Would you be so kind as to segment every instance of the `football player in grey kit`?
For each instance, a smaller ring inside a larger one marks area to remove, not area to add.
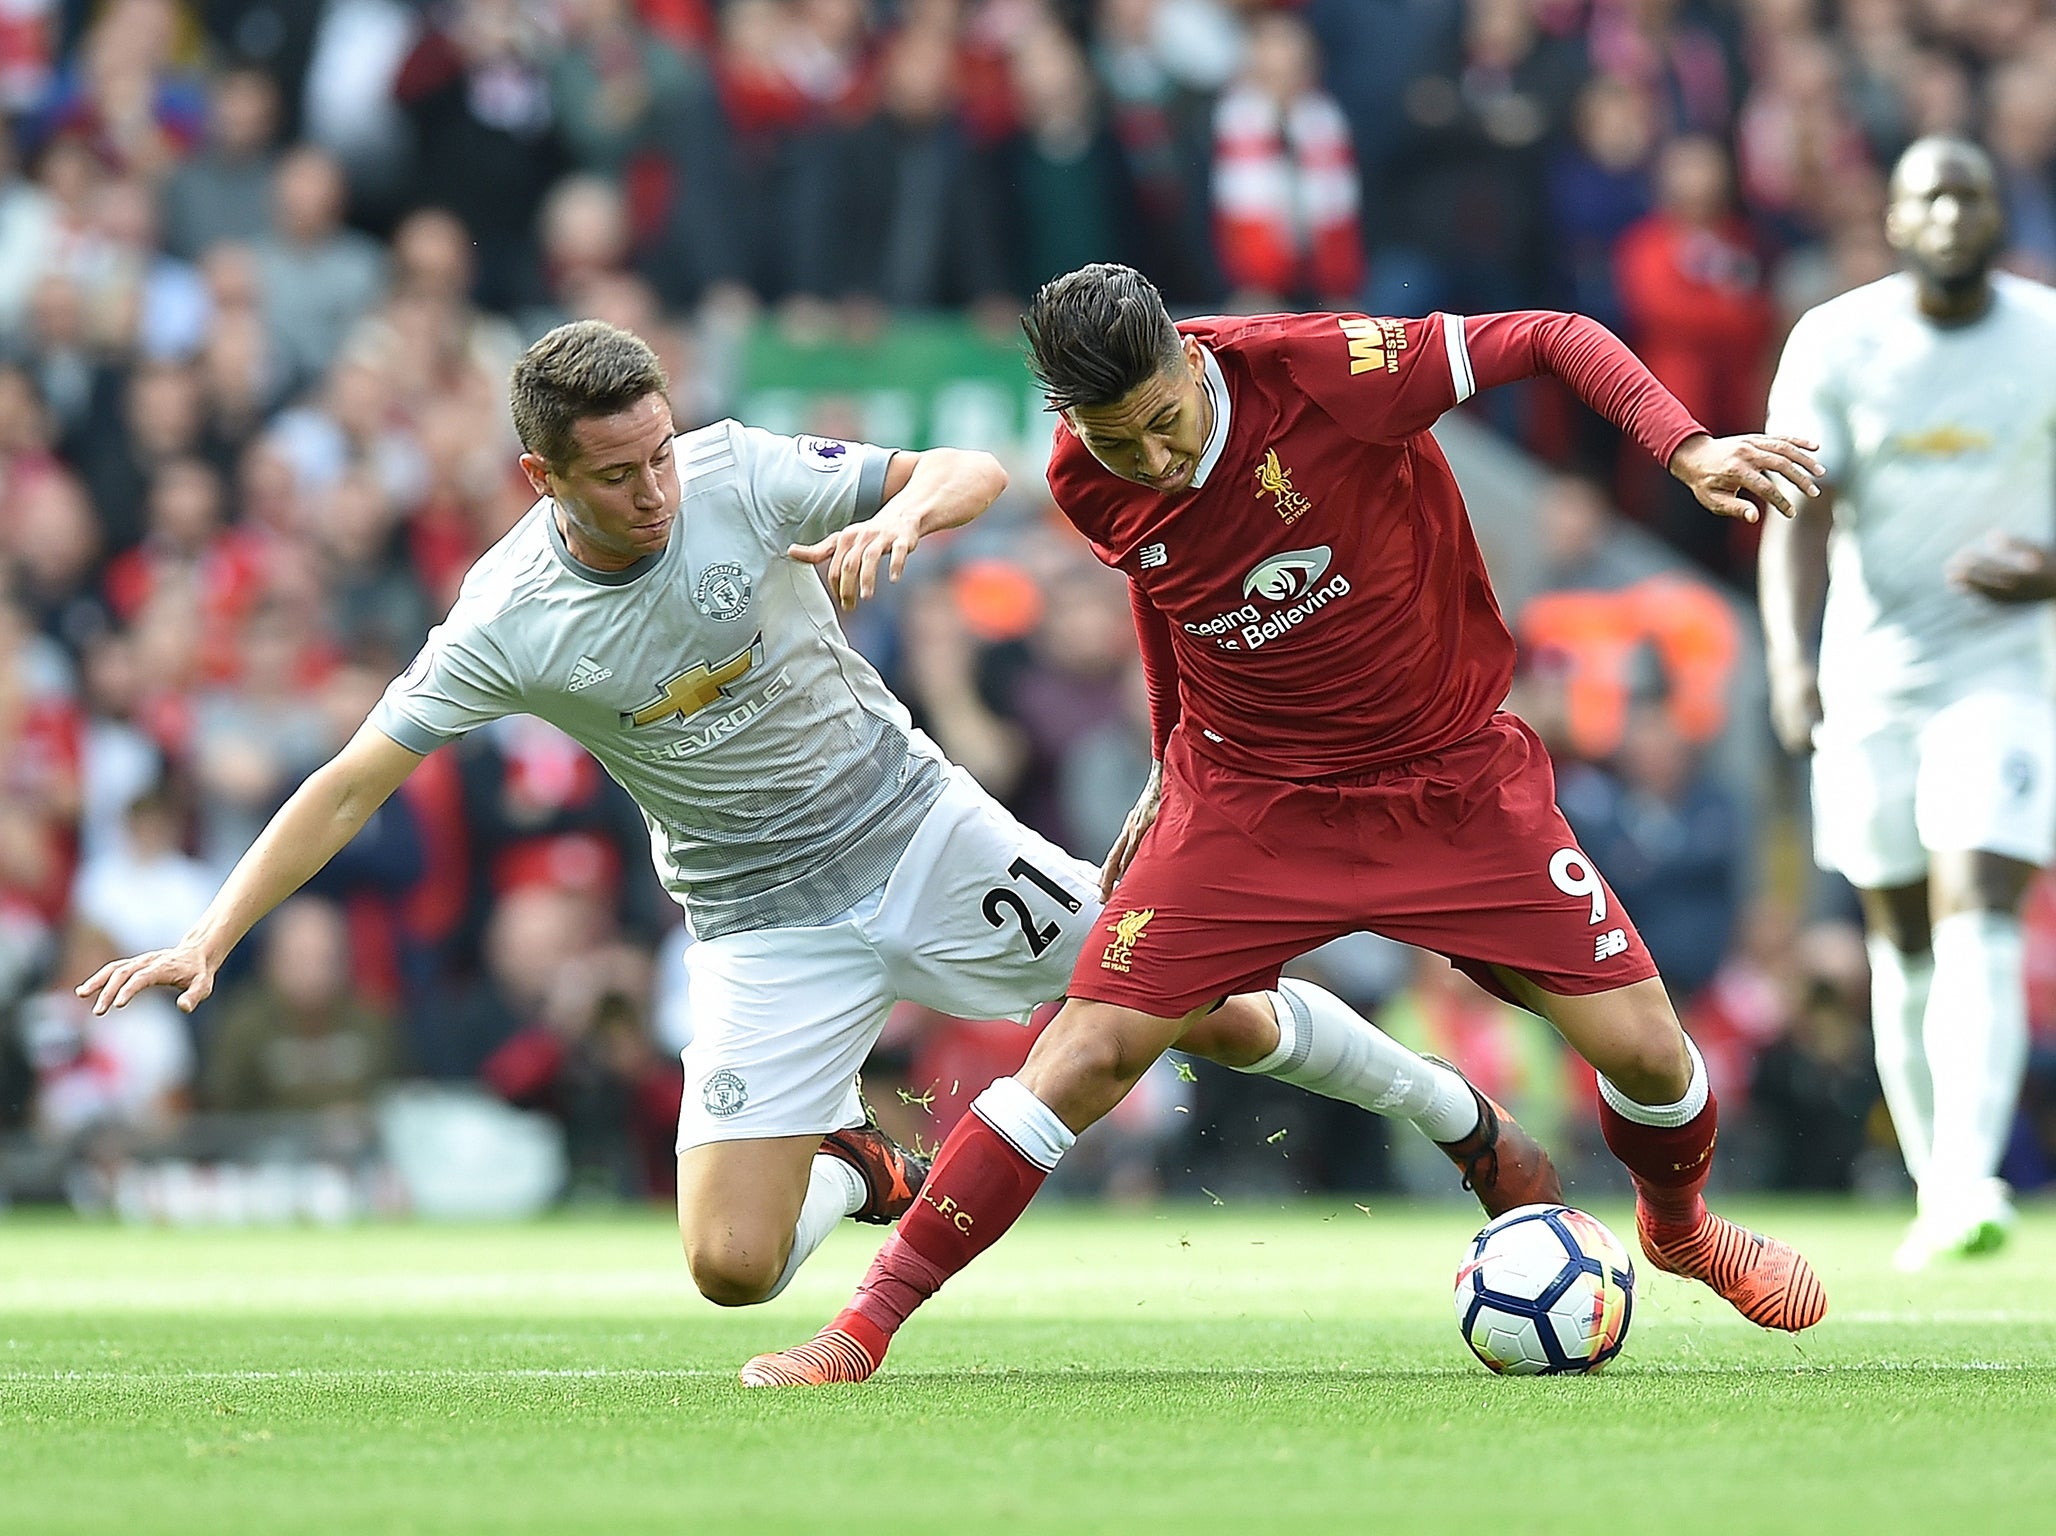
[[[786,438],[729,421],[677,435],[657,358],[632,334],[588,320],[557,328],[526,352],[511,377],[512,411],[537,504],[470,572],[450,613],[350,742],[280,809],[180,945],[112,963],[78,988],[103,1013],[152,985],[174,986],[188,1011],[209,995],[221,960],[256,922],[332,858],[429,752],[496,718],[521,711],[552,722],[585,746],[644,810],[658,873],[688,915],[693,1016],[677,1145],[680,1229],[695,1284],[712,1301],[739,1306],[775,1296],[839,1220],[894,1221],[916,1198],[927,1166],[868,1122],[856,1076],[893,1002],[903,997],[961,1017],[1020,1017],[1061,994],[1102,906],[1102,874],[1020,825],[936,749],[842,634],[821,575],[847,605],[872,594],[881,565],[893,580],[921,536],[971,521],[1001,493],[1007,477],[990,455],[943,448],[914,454],[811,437]],[[1288,979],[1274,992],[1230,998],[1180,1043],[1187,1051],[1412,1121],[1445,1149],[1489,1211],[1561,1195],[1543,1150],[1451,1068],[1407,1052],[1322,989]]]

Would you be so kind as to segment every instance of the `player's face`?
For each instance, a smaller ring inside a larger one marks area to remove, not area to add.
[[[1204,385],[1204,360],[1197,341],[1187,337],[1180,365],[1155,375],[1112,406],[1067,408],[1065,419],[1094,458],[1117,476],[1167,494],[1179,493],[1191,487],[1213,420]]]
[[[670,406],[662,395],[653,393],[615,414],[581,419],[571,429],[576,450],[565,465],[553,465],[530,453],[520,463],[537,493],[553,498],[564,519],[566,538],[575,556],[598,569],[622,569],[645,556],[661,551],[668,541],[681,496],[672,445],[675,429]]]
[[[1887,236],[1919,274],[1944,285],[1981,277],[1995,257],[2003,234],[2003,218],[1996,188],[1981,163],[1945,148],[1917,148],[1906,155],[1895,173],[1887,216]]]

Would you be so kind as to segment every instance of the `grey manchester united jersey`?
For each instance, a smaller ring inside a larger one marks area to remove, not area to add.
[[[812,437],[787,438],[724,421],[675,440],[682,504],[666,548],[619,572],[597,572],[571,557],[547,500],[536,505],[470,572],[448,617],[373,711],[371,723],[404,747],[424,754],[497,717],[521,711],[551,722],[584,745],[640,806],[650,827],[656,869],[700,936],[828,921],[884,882],[943,784],[943,762],[869,664],[846,643],[814,568],[787,558],[788,544],[814,542],[879,508],[889,451]]]

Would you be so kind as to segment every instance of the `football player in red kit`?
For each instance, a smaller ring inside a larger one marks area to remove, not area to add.
[[[1701,1197],[1715,1144],[1717,1105],[1638,932],[1556,808],[1550,759],[1529,727],[1502,709],[1516,660],[1455,480],[1428,428],[1478,388],[1553,373],[1663,463],[1715,514],[1748,518],[1815,491],[1813,444],[1765,435],[1714,440],[1613,335],[1589,318],[1545,312],[1397,320],[1330,314],[1216,318],[1175,326],[1148,280],[1124,266],[1091,266],[1051,282],[1035,297],[1027,321],[1032,367],[1061,415],[1048,474],[1055,500],[1106,563],[1128,575],[1149,689],[1158,766],[1102,876],[1117,891],[1072,978],[1068,1000],[1018,1073],[988,1087],[943,1143],[923,1192],[877,1257],[852,1303],[814,1341],[751,1361],[742,1380],[756,1386],[862,1380],[877,1368],[899,1323],[1013,1222],[1078,1132],[1107,1112],[1183,1029],[1226,995],[1270,986],[1286,960],[1360,928],[1440,951],[1491,989],[1546,1017],[1599,1074],[1603,1136],[1634,1179],[1640,1245],[1657,1268],[1704,1281],[1758,1325],[1798,1332],[1825,1315],[1824,1288],[1797,1251],[1710,1214]],[[830,576],[846,603],[869,594],[880,558],[905,556],[860,527],[848,530]]]

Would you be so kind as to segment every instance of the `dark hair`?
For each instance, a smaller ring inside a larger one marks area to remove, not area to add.
[[[1183,342],[1155,286],[1130,266],[1094,263],[1049,281],[1037,291],[1022,322],[1029,343],[1029,366],[1053,408],[1106,406],[1118,402],[1154,375],[1174,369],[1182,353]]]
[[[651,394],[668,395],[668,380],[654,351],[639,336],[599,320],[581,320],[556,327],[533,344],[514,365],[510,381],[510,408],[516,432],[524,447],[554,467],[565,467],[578,451],[571,432],[577,421],[621,412]]]

